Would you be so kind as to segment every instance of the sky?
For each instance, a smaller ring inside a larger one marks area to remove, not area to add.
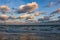
[[[16,10],[19,9],[19,8],[21,5],[24,5],[24,7],[27,7],[27,5],[29,3],[35,2],[36,4],[38,4],[38,8],[37,9],[32,9],[33,11],[30,15],[34,15],[35,13],[37,13],[37,12],[44,12],[44,14],[41,14],[40,16],[34,18],[37,19],[43,16],[49,16],[50,14],[53,13],[54,11],[57,11],[60,8],[60,2],[59,2],[60,0],[0,0],[0,6],[5,5],[9,6],[9,8],[16,8]],[[24,11],[24,13],[21,13],[21,11],[19,11],[20,13],[18,14],[18,12],[15,12],[14,15],[18,17],[18,16],[20,16],[28,12],[27,10],[26,12]],[[53,17],[57,17],[57,16],[60,16],[60,14],[58,14],[58,12],[56,13],[56,16]],[[31,10],[29,10],[29,13]],[[7,14],[7,15],[10,15],[10,14]],[[28,8],[29,8],[29,5]],[[33,12],[35,12],[33,13]],[[20,9],[21,10],[21,9]],[[25,10],[25,9],[24,10]],[[23,12],[23,11],[22,11]]]

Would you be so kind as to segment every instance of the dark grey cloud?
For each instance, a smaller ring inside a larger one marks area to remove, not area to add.
[[[56,9],[58,10],[52,12],[51,15],[53,15],[57,13],[60,13],[60,8]]]
[[[43,18],[39,18],[38,21],[46,21],[50,19],[50,17],[48,16],[44,16]]]

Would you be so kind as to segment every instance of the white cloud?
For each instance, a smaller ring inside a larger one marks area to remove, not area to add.
[[[29,4],[19,6],[18,14],[19,13],[23,13],[28,12],[32,12],[38,8],[38,4],[35,2],[31,2],[33,3],[27,3]]]
[[[8,18],[8,16],[4,14],[3,13],[0,17],[0,20],[7,20]]]
[[[5,5],[1,5],[3,6],[0,6],[0,12],[4,14],[7,13],[11,13],[11,11],[9,7]]]
[[[21,16],[18,17],[21,18],[23,18],[21,19],[28,17],[29,15],[30,14],[25,14]]]

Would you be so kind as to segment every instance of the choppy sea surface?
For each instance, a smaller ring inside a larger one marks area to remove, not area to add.
[[[60,26],[18,26],[16,25],[10,26],[6,25],[8,26],[0,26],[0,40],[60,40]]]

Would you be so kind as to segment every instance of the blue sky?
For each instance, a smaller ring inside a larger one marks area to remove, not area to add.
[[[51,7],[44,7],[49,5],[49,2],[54,2],[54,4],[59,0],[0,0],[0,7],[2,5],[6,5],[10,7],[11,8],[17,8],[21,5],[26,5],[28,3],[36,2],[38,4],[39,8],[36,10],[35,11],[35,12],[42,11],[47,13],[48,14],[49,14],[54,11],[58,9],[59,7],[60,9],[60,5],[59,4],[55,5],[54,5]],[[56,16],[58,16],[57,14]],[[17,17],[17,14],[16,15]],[[44,13],[44,15],[45,15],[45,14]],[[43,16],[43,15],[42,14],[42,16]]]
[[[12,8],[14,7],[17,8],[21,5],[33,2],[37,2],[39,6],[38,11],[45,11],[46,13],[46,10],[49,14],[51,10],[52,11],[53,11],[60,7],[59,5],[54,5],[53,7],[49,8],[50,7],[45,8],[44,6],[49,5],[49,2],[56,2],[58,0],[0,0],[0,5],[7,5]]]
[[[57,5],[50,8],[44,8],[44,6],[49,5],[49,2],[52,2],[50,1],[55,2],[58,0],[0,0],[0,5],[8,5],[8,6],[13,8],[13,7],[17,8],[21,5],[33,2],[37,2],[39,6],[38,10],[41,11],[46,11],[55,10],[55,9],[60,7],[60,6]]]

